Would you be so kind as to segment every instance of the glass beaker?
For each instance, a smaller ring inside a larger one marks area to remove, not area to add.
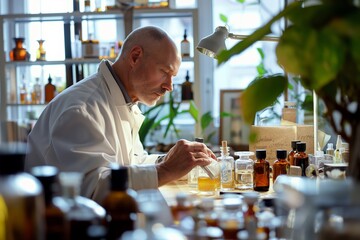
[[[210,195],[212,195],[216,193],[220,188],[220,164],[217,160],[212,160],[212,161],[209,165],[201,167],[198,168],[198,188],[199,194]]]

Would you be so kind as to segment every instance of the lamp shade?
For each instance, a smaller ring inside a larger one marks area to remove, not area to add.
[[[229,33],[226,27],[220,26],[216,28],[214,33],[202,39],[199,43],[197,47],[197,50],[206,55],[213,58],[216,58],[217,54],[219,54],[222,50],[226,49],[225,41],[228,36]]]

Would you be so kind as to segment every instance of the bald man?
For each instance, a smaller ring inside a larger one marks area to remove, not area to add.
[[[215,156],[204,144],[180,139],[173,148],[167,153],[162,162],[157,163],[158,155],[147,155],[139,139],[138,132],[144,118],[137,104],[140,102],[152,107],[167,92],[173,90],[172,79],[179,70],[181,58],[175,44],[163,29],[149,26],[134,30],[125,40],[119,55],[114,63],[104,59],[99,65],[98,72],[73,85],[54,98],[46,107],[28,137],[28,152],[25,164],[26,170],[39,165],[52,165],[58,167],[60,171],[75,171],[83,173],[84,179],[80,194],[100,202],[109,190],[108,181],[111,163],[117,163],[121,165],[128,166],[130,187],[136,190],[143,189],[156,188],[181,177],[188,173],[193,167],[207,165]]]

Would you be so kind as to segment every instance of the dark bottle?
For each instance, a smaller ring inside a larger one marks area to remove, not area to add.
[[[79,195],[80,189],[81,183],[82,185],[83,174],[79,172],[59,172],[59,178],[62,189],[62,197],[54,197],[54,203],[61,208],[65,215],[66,235],[66,239],[73,240],[84,239],[88,239],[87,229],[91,226],[96,225],[100,225],[104,221],[105,217],[105,209],[98,204],[94,201],[88,198],[83,197]]]
[[[44,202],[42,194],[42,187],[40,182],[33,176],[24,172],[24,161],[26,153],[26,145],[15,143],[10,143],[6,144],[2,143],[0,146],[0,239],[22,239],[33,240],[44,239],[45,233],[44,229],[45,225],[45,221],[43,217],[44,211]]]
[[[307,153],[305,152],[306,150],[306,143],[304,142],[299,142],[295,145],[297,145],[297,152],[294,156],[294,165],[297,166],[301,167],[302,171],[302,176],[306,176],[306,169],[309,165],[309,161]]]
[[[56,87],[53,83],[52,85],[52,79],[50,75],[49,75],[48,79],[48,83],[45,86],[45,103],[49,103],[55,96],[56,92]]]
[[[256,151],[256,158],[257,158],[254,164],[253,186],[255,191],[267,191],[269,190],[270,180],[270,165],[268,161],[266,159],[266,150],[264,149],[259,149],[257,150]]]
[[[138,205],[135,199],[136,195],[135,192],[128,188],[128,168],[117,165],[111,165],[111,188],[109,193],[103,201],[102,205],[105,209],[107,213],[106,221],[108,233],[107,239],[119,239],[125,231],[133,231],[135,227],[136,218],[138,210]]]
[[[58,206],[54,204],[53,200],[56,192],[58,172],[58,168],[51,166],[39,166],[32,168],[31,173],[33,175],[41,182],[44,191],[45,207],[46,235],[45,239],[52,240],[60,239],[65,239],[65,214]]]
[[[277,159],[274,163],[273,166],[273,182],[275,182],[276,178],[280,175],[287,174],[290,168],[290,165],[288,161],[286,160],[287,156],[287,151],[285,150],[278,150],[276,151]]]
[[[191,100],[193,100],[192,83],[188,80],[190,79],[189,75],[189,71],[187,71],[187,74],[185,78],[185,82],[182,83],[181,88],[182,101]]]
[[[289,153],[287,159],[288,157],[288,161],[290,165],[294,165],[294,156],[296,152],[296,144],[301,141],[297,140],[294,140],[292,141],[291,142],[291,146],[292,150]]]

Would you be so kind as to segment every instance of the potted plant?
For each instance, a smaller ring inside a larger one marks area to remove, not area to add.
[[[350,154],[349,173],[355,179],[360,181],[360,152],[357,147],[360,143],[360,39],[360,8],[351,0],[323,0],[318,3],[303,6],[306,1],[297,1],[290,4],[263,26],[230,49],[223,51],[217,56],[219,64],[223,64],[233,56],[241,53],[255,42],[260,40],[266,35],[270,33],[272,24],[284,17],[290,22],[290,26],[285,29],[280,38],[276,48],[276,53],[279,65],[283,67],[285,72],[299,76],[303,87],[316,93],[324,102],[326,107],[325,116],[336,133],[350,144]],[[244,118],[248,123],[252,124],[256,112],[271,104],[287,89],[288,83],[287,74],[264,75],[254,80],[243,93],[240,99],[242,106],[248,106],[242,109]]]

